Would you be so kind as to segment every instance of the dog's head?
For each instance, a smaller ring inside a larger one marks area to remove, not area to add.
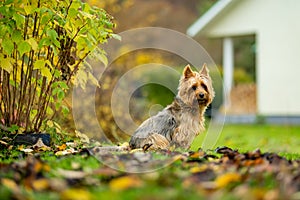
[[[188,105],[193,106],[198,104],[200,108],[201,107],[206,107],[211,103],[213,99],[215,94],[212,85],[212,83],[207,66],[204,64],[202,68],[199,72],[193,71],[192,70],[188,64],[184,69],[183,72],[178,89],[178,94],[180,98],[184,103]]]

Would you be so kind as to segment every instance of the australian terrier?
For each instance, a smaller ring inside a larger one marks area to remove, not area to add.
[[[173,102],[156,115],[149,118],[140,125],[131,137],[129,144],[132,149],[138,148],[149,149],[166,149],[172,146],[188,149],[196,136],[205,129],[204,124],[205,119],[204,116],[205,110],[212,101],[215,95],[208,69],[205,64],[204,64],[200,72],[192,71],[189,65],[184,68],[182,76],[179,82],[178,93]]]

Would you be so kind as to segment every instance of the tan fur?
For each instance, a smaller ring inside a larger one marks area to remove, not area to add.
[[[146,146],[144,145],[152,146],[152,149],[164,149],[169,148],[170,144],[174,144],[178,147],[188,149],[195,137],[197,135],[205,129],[204,124],[204,114],[207,107],[212,101],[214,97],[214,92],[208,70],[204,64],[200,72],[192,71],[188,64],[183,70],[183,74],[179,82],[178,93],[174,101],[161,112],[145,121],[135,132],[130,141],[130,146],[133,148],[138,148]]]
[[[147,150],[148,150],[165,149],[170,146],[170,145],[169,141],[165,137],[160,134],[155,133],[151,135],[143,142],[142,147]]]
[[[205,64],[200,72],[192,72],[189,66],[185,67],[182,78],[181,78],[178,90],[178,97],[182,100],[184,104],[189,106],[182,106],[181,113],[180,111],[178,117],[180,124],[174,133],[174,137],[173,139],[175,143],[179,144],[179,146],[185,148],[189,148],[196,135],[205,130],[204,123],[205,121],[204,114],[207,107],[212,101],[214,97],[214,93],[213,89],[211,85],[211,79],[208,74],[208,70]],[[198,97],[200,93],[204,94],[206,101],[202,102],[198,102]],[[197,87],[192,93],[190,89],[193,85]],[[205,87],[202,87],[204,83]],[[172,105],[174,106],[174,102]]]

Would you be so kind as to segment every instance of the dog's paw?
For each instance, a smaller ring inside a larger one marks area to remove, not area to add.
[[[153,150],[164,149],[168,149],[170,145],[169,141],[163,135],[155,133],[154,133],[148,137],[145,141],[143,147],[144,150]]]

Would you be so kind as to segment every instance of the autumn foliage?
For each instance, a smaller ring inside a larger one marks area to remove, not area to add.
[[[34,131],[38,131],[47,125],[47,121],[54,115],[56,111],[68,112],[68,108],[62,103],[71,84],[79,85],[83,88],[88,81],[98,84],[89,65],[85,61],[85,57],[92,56],[98,59],[105,64],[107,63],[105,52],[98,45],[106,42],[108,38],[115,37],[111,29],[115,26],[112,21],[112,17],[103,10],[96,7],[91,7],[87,4],[77,0],[58,1],[54,0],[38,0],[16,1],[6,0],[0,2],[0,97],[1,101],[0,110],[0,121],[2,129],[13,131],[17,129],[28,132]]]

